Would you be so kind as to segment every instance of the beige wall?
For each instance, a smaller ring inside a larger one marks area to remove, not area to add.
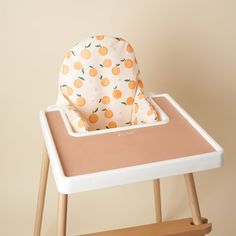
[[[1,108],[0,137],[1,141],[0,158],[0,235],[8,236],[17,235],[23,236],[32,235],[43,140],[41,135],[38,112],[55,101],[58,74],[64,51],[70,48],[78,41],[92,34],[100,33],[121,36],[129,40],[135,48],[146,87],[146,91],[163,92],[170,93],[225,149],[226,160],[224,168],[196,174],[196,180],[203,215],[208,217],[214,224],[214,236],[231,236],[235,234],[236,205],[235,172],[235,151],[236,111],[235,107],[236,95],[236,2],[232,0],[149,0],[142,1],[128,0],[101,0],[97,1],[67,0],[32,1],[28,0],[15,1],[11,0],[0,0],[0,57],[1,79],[0,90]],[[152,182],[145,182],[122,187],[80,194],[72,196],[69,207],[69,234],[91,232],[118,227],[149,223],[154,222]],[[179,177],[163,179],[163,191],[164,219],[171,219],[189,215],[186,199],[183,178]],[[42,236],[55,236],[57,194],[51,172],[50,174],[46,206],[46,214]]]

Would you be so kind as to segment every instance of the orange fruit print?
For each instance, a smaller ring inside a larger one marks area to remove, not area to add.
[[[91,51],[88,49],[91,45],[91,43],[87,44],[89,45],[85,45],[84,51],[83,49],[80,54],[83,59],[90,59],[92,55]]]
[[[126,59],[124,62],[126,68],[131,68],[133,65],[133,61],[130,59]]]
[[[84,98],[80,97],[78,99],[77,97],[76,104],[81,107],[85,105],[86,101]]]
[[[99,35],[95,36],[97,40],[103,40],[104,39],[104,35]]]
[[[91,53],[90,50],[86,49],[84,49],[81,53],[81,57],[84,59],[89,59],[91,57]]]
[[[104,96],[101,100],[103,104],[109,104],[110,102],[110,98],[108,96]]]
[[[111,118],[113,116],[113,112],[111,110],[107,110],[104,112],[104,116],[107,118]]]
[[[103,66],[106,67],[110,67],[112,65],[112,61],[109,59],[105,59],[103,62]]]
[[[65,58],[69,59],[71,55],[71,51],[67,51],[64,56]]]
[[[79,61],[78,61],[74,63],[74,69],[79,70],[82,68],[82,63]]]
[[[132,105],[134,101],[134,98],[132,97],[128,97],[126,100],[127,105]]]
[[[101,78],[101,84],[104,86],[108,86],[110,83],[109,79],[107,78]]]
[[[96,123],[98,120],[98,116],[95,114],[91,114],[89,117],[89,122],[92,123]]]
[[[131,45],[129,43],[126,48],[126,50],[130,53],[134,52],[133,51],[133,49]]]
[[[97,70],[95,68],[91,67],[91,70],[90,68],[89,73],[91,77],[95,77],[97,74]]]
[[[117,127],[117,123],[114,121],[112,121],[108,123],[108,128],[116,128]]]
[[[121,98],[122,94],[122,92],[121,91],[116,88],[118,87],[115,87],[112,94],[114,98],[118,99]]]
[[[63,74],[67,74],[69,71],[69,67],[67,65],[63,65],[62,68],[62,72]]]
[[[70,87],[66,87],[66,92],[68,96],[71,96],[73,93],[73,89]]]
[[[142,80],[139,79],[138,82],[138,86],[141,88],[143,88],[143,85]]]
[[[102,46],[99,48],[99,54],[103,56],[104,56],[108,53],[108,49],[106,47]]]
[[[112,68],[112,74],[115,75],[119,75],[120,73],[120,68],[117,66],[116,66]]]
[[[97,130],[119,127],[136,124],[140,124],[152,122],[158,117],[155,110],[145,98],[143,91],[143,84],[140,78],[140,74],[133,48],[130,43],[120,37],[112,37],[99,34],[88,38],[78,43],[64,54],[64,60],[60,71],[59,88],[61,88],[59,96],[63,99],[58,100],[65,109],[66,115],[70,122],[74,132]],[[82,120],[85,116],[86,120]]]
[[[77,88],[81,88],[83,85],[83,80],[85,80],[81,77],[80,77],[74,81],[74,86]]]

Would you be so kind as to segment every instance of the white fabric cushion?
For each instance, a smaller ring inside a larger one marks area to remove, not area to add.
[[[126,41],[120,38],[98,35],[89,38],[79,43],[69,51],[65,55],[64,61],[61,69],[59,81],[59,92],[57,104],[63,106],[73,129],[76,132],[83,132],[89,130],[98,130],[108,128],[112,128],[129,125],[139,124],[156,121],[159,118],[156,112],[145,98],[142,90],[143,86],[140,76],[136,58],[131,45]]]

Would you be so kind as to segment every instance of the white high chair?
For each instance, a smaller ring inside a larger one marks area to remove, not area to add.
[[[223,158],[223,149],[182,109],[168,94],[154,95],[145,98],[142,89],[142,85],[136,59],[130,44],[123,39],[99,35],[81,42],[65,55],[59,81],[59,94],[57,104],[40,113],[40,120],[46,147],[44,151],[35,224],[34,236],[40,236],[48,170],[50,160],[59,195],[57,236],[66,236],[67,199],[69,194],[98,189],[147,180],[154,180],[154,186],[157,224],[147,225],[92,234],[87,236],[109,236],[113,235],[146,236],[156,235],[161,236],[174,235],[178,236],[191,235],[203,236],[211,231],[211,224],[201,216],[192,172],[216,168],[222,166]],[[162,222],[160,187],[159,178],[184,174],[193,219],[181,219],[176,221]]]

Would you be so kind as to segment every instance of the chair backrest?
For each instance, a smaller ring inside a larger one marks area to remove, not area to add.
[[[110,36],[97,35],[89,38],[79,43],[69,51],[65,55],[64,61],[60,73],[59,84],[60,88],[57,104],[65,103],[65,94],[78,109],[89,124],[91,130],[110,128],[132,124],[132,113],[134,109],[134,103],[137,93],[142,96],[142,82],[139,77],[140,73],[138,67],[136,58],[132,47],[128,42],[121,38],[110,37]]]

